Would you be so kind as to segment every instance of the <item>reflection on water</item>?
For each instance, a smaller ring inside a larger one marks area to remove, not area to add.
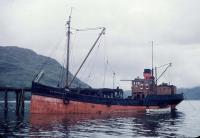
[[[184,133],[184,129],[191,125],[187,119],[185,112],[181,111],[186,107],[180,107],[180,110],[170,113],[145,113],[123,114],[93,114],[91,115],[87,114],[73,115],[75,114],[61,115],[56,114],[52,115],[33,114],[29,115],[28,111],[29,103],[26,103],[26,111],[24,117],[16,117],[14,111],[14,104],[10,104],[11,108],[8,114],[0,113],[0,134],[4,136],[20,136],[46,137],[44,136],[51,137],[121,137],[129,137],[142,136],[144,137],[149,136],[154,137],[159,136],[170,137],[191,136],[190,134]],[[199,131],[192,135],[193,136],[198,136]],[[198,119],[197,122],[200,122]],[[196,122],[190,122],[195,123]]]
[[[84,115],[86,114],[78,115],[43,115],[35,114],[30,116],[31,131],[30,129],[31,135],[37,136],[38,133],[40,135],[46,133],[47,135],[51,134],[60,135],[71,135],[71,132],[75,136],[88,137],[91,133],[96,136],[101,135],[120,136],[140,136],[138,135],[147,136],[158,136],[161,129],[165,129],[162,131],[169,131],[171,135],[175,136],[176,128],[170,127],[177,123],[181,123],[181,119],[177,122],[175,121],[178,117],[182,118],[183,114],[175,112],[171,114],[170,113],[166,114],[146,114],[144,113],[126,114],[121,115],[117,114],[112,115],[106,114],[102,114]]]

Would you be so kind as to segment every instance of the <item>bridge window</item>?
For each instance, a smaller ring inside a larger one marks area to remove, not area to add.
[[[143,84],[141,84],[140,87],[140,89],[143,89]]]
[[[136,82],[137,85],[140,85],[140,82]]]
[[[149,85],[147,83],[145,86],[146,89],[149,89]]]

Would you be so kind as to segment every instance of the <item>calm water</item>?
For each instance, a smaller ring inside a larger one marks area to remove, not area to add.
[[[119,115],[38,115],[29,115],[29,108],[30,102],[26,102],[26,111],[24,117],[15,117],[15,103],[9,103],[9,111],[7,115],[2,112],[3,103],[1,101],[0,106],[1,110],[0,117],[0,136],[6,136],[25,137],[29,136],[36,137],[70,137],[75,138],[79,137],[104,138],[115,137],[113,138],[146,137],[193,137],[200,136],[200,101],[183,101],[178,107],[177,111],[173,113],[140,113],[128,115],[127,114]]]

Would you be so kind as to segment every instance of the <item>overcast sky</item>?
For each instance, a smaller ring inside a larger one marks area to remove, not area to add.
[[[97,27],[102,26],[106,27],[106,33],[101,38],[98,44],[100,46],[95,48],[88,61],[83,68],[78,76],[82,80],[94,87],[112,87],[113,72],[116,72],[115,86],[118,85],[125,89],[130,89],[130,82],[120,82],[119,79],[133,79],[138,76],[142,77],[143,69],[151,67],[151,41],[154,40],[154,65],[159,66],[167,63],[172,62],[172,66],[159,82],[165,81],[173,83],[179,87],[189,87],[200,86],[200,75],[199,71],[200,67],[200,14],[200,0],[47,0],[0,0],[0,46],[17,46],[31,49],[40,54],[56,58],[62,65],[63,61],[64,47],[66,44],[66,39],[65,35],[66,29],[65,24],[68,18],[70,12],[70,8],[73,7],[72,18],[72,26],[75,28]],[[83,59],[90,47],[97,37],[101,30],[96,31],[82,32],[72,32],[72,37],[71,41],[72,45],[70,70],[74,73]],[[160,74],[164,68],[159,70]]]

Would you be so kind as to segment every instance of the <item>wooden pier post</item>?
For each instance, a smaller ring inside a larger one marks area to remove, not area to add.
[[[31,92],[31,88],[22,88],[6,87],[0,87],[0,92],[3,93],[4,93],[4,107],[1,109],[4,110],[4,113],[7,113],[8,109],[8,92],[13,93],[17,94],[16,95],[16,115],[20,115],[24,113],[25,103],[25,92]]]
[[[16,114],[19,115],[23,114],[24,112],[24,90],[23,89],[19,91],[16,91]]]
[[[16,114],[19,115],[19,92],[17,91],[15,91],[16,95]]]
[[[7,113],[8,109],[8,93],[9,92],[5,91],[4,102],[4,112]]]
[[[24,98],[25,100],[24,95],[24,90],[22,89],[20,96],[20,113],[24,114]]]

